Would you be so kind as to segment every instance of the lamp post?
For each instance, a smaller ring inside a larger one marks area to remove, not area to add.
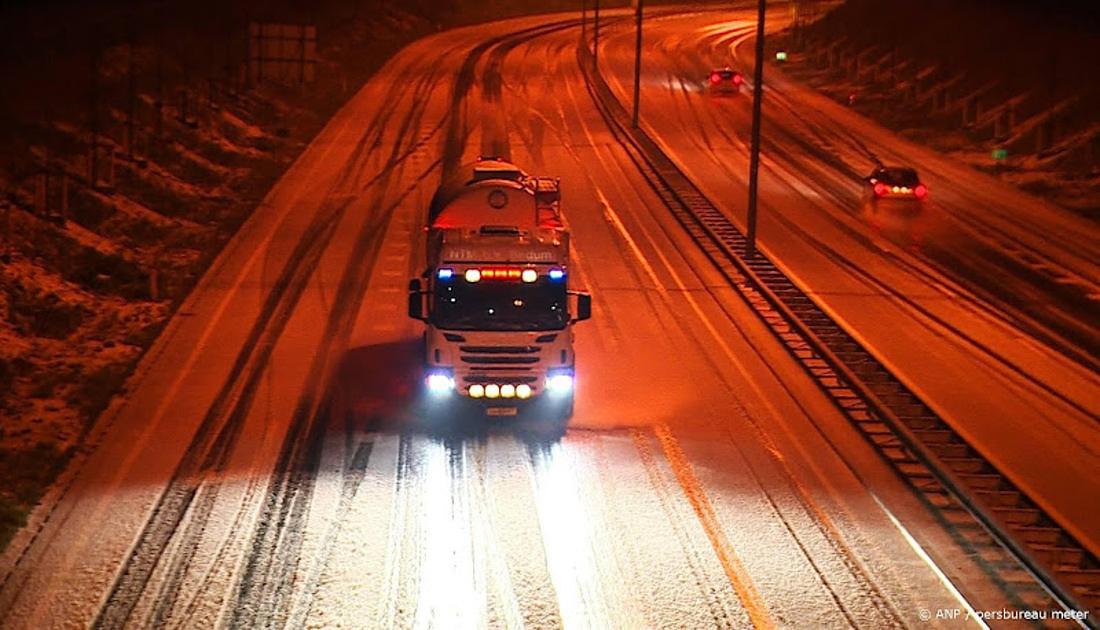
[[[14,199],[4,199],[0,201],[4,209],[4,248],[2,253],[0,253],[0,263],[9,264],[12,259],[12,251],[13,249],[12,236],[11,210]]]
[[[643,0],[636,0],[637,4],[636,9],[636,44],[633,105],[632,127],[637,129],[639,118],[640,88],[640,75],[642,32],[643,10]]]
[[[747,216],[747,235],[745,251],[746,258],[755,257],[756,249],[758,179],[759,164],[761,116],[764,50],[765,0],[759,0],[756,40],[756,55],[754,73],[751,145],[749,172],[749,192]]]
[[[595,0],[594,13],[594,35],[593,58],[593,63],[594,69],[598,70],[598,57],[599,43],[600,21],[600,0]]]
[[[582,45],[587,45],[587,0],[582,0],[582,12],[581,17],[582,35],[581,39]]]

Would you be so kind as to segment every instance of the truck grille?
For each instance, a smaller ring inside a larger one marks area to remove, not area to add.
[[[514,375],[510,376],[505,375],[499,376],[488,374],[471,374],[463,377],[464,382],[472,384],[477,383],[483,384],[494,383],[502,384],[511,383],[515,384],[524,383],[532,384],[538,380],[538,376],[528,375],[518,376]]]
[[[541,348],[538,346],[460,346],[460,352],[475,354],[522,354],[537,353]]]
[[[506,385],[528,385],[535,389],[539,378],[534,369],[539,360],[542,347],[538,345],[459,345],[459,360],[468,367],[469,372],[462,375],[462,379],[467,387],[473,384],[487,385],[491,384]]]
[[[502,365],[523,365],[537,363],[539,357],[531,356],[474,356],[462,355],[461,359],[464,363],[475,364]]]

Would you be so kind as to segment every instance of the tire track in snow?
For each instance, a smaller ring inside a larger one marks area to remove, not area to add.
[[[654,433],[685,495],[691,504],[731,583],[734,587],[754,627],[759,630],[776,627],[767,608],[746,569],[725,535],[702,485],[694,473],[694,468],[666,425],[654,426]],[[643,447],[648,448],[636,433],[636,441],[641,452]]]
[[[335,358],[344,347],[375,265],[361,262],[377,260],[387,229],[396,211],[426,178],[440,166],[441,160],[435,160],[422,172],[412,173],[412,183],[398,194],[359,235],[333,302],[336,306],[331,313],[322,338],[328,343],[317,354],[285,442],[285,448],[275,472],[274,491],[270,491],[267,507],[260,519],[261,526],[253,538],[252,552],[240,583],[233,625],[242,626],[270,625],[274,619],[284,619],[296,611],[291,608],[294,592],[291,584],[296,576],[310,500],[314,487],[325,425],[327,401],[316,393],[327,391]],[[400,166],[395,174],[399,181],[403,179],[404,167]],[[379,201],[388,197],[385,191],[389,182],[377,196]],[[279,524],[269,532],[265,531],[273,519]]]
[[[684,493],[696,514],[730,584],[739,598],[741,610],[736,612],[728,610],[725,602],[716,596],[717,590],[707,584],[711,579],[703,568],[703,562],[678,520],[676,511],[672,505],[672,492],[662,475],[645,431],[637,428],[630,433],[636,449],[674,532],[691,566],[695,581],[708,606],[716,627],[724,628],[741,627],[745,621],[758,628],[770,628],[774,627],[755,588],[737,558],[728,545],[713,512],[697,485],[693,487],[698,491],[691,494],[683,487]],[[742,621],[738,612],[742,612],[745,616]],[[679,461],[681,469],[685,462]],[[670,462],[675,472],[677,467]]]
[[[217,472],[231,454],[270,355],[334,233],[335,228],[355,197],[332,197],[329,193],[318,215],[304,233],[271,293],[239,355],[233,370],[193,439],[192,444],[119,575],[108,599],[95,622],[96,627],[113,627],[124,622],[139,600],[169,541],[180,532],[183,538],[179,553],[172,556],[173,567],[162,592],[165,596],[156,606],[153,621],[164,621],[178,594],[177,586],[188,568],[217,497],[217,485],[206,490],[203,479]],[[372,186],[402,163],[413,151],[397,154],[399,141],[394,144],[394,160],[366,185]],[[422,107],[412,107],[401,127],[403,134],[422,113]],[[330,191],[348,178],[346,166],[342,176]],[[428,140],[422,139],[410,145],[414,149]],[[351,258],[349,267],[358,266],[360,261]],[[220,423],[222,427],[215,433],[213,428]]]

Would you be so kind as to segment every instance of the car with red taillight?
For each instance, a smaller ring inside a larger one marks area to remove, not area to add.
[[[926,200],[928,196],[928,187],[921,182],[916,170],[906,167],[890,167],[882,166],[877,168],[868,176],[863,179],[866,183],[864,195],[865,199],[873,203],[883,200],[895,200],[919,202]]]
[[[725,67],[712,70],[709,74],[705,82],[708,91],[713,94],[735,94],[740,92],[741,87],[744,83],[744,77],[741,73],[727,66]]]

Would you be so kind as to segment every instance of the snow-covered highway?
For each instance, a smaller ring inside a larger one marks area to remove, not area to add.
[[[78,459],[0,558],[0,619],[10,628],[73,627],[622,627],[958,627],[960,620],[925,619],[927,612],[1058,607],[1001,551],[979,548],[922,502],[834,406],[672,217],[598,112],[577,62],[580,25],[572,14],[516,19],[437,33],[402,50],[337,113],[244,225],[145,359],[128,395],[100,418],[87,453]],[[1097,375],[1024,326],[1010,326],[1004,309],[924,257],[902,251],[848,206],[854,185],[835,174],[803,179],[815,159],[769,133],[765,152],[763,244],[790,274],[961,430],[1091,545],[1100,538],[1096,507],[1080,498],[1100,496]],[[424,217],[440,178],[481,155],[505,155],[531,172],[559,176],[575,251],[573,277],[595,297],[594,317],[577,331],[577,414],[562,431],[531,420],[432,425],[417,417],[410,399],[420,385],[417,349],[423,325],[406,317],[406,285],[422,271]],[[689,82],[745,31],[740,12],[706,12],[653,19],[643,79],[643,123],[703,190],[736,217],[743,192],[748,100],[707,100]],[[609,26],[600,57],[610,84],[629,103],[633,35],[625,21]],[[800,122],[888,144],[886,133],[845,116],[822,122],[828,108]],[[1086,282],[1096,283],[1095,239],[1057,262]],[[951,166],[929,161],[934,191],[945,208],[968,201],[950,191]],[[815,97],[776,79],[788,109]],[[933,160],[906,145],[890,145],[900,158]],[[1029,248],[1028,228],[998,225]],[[997,208],[1009,193],[992,186]]]

